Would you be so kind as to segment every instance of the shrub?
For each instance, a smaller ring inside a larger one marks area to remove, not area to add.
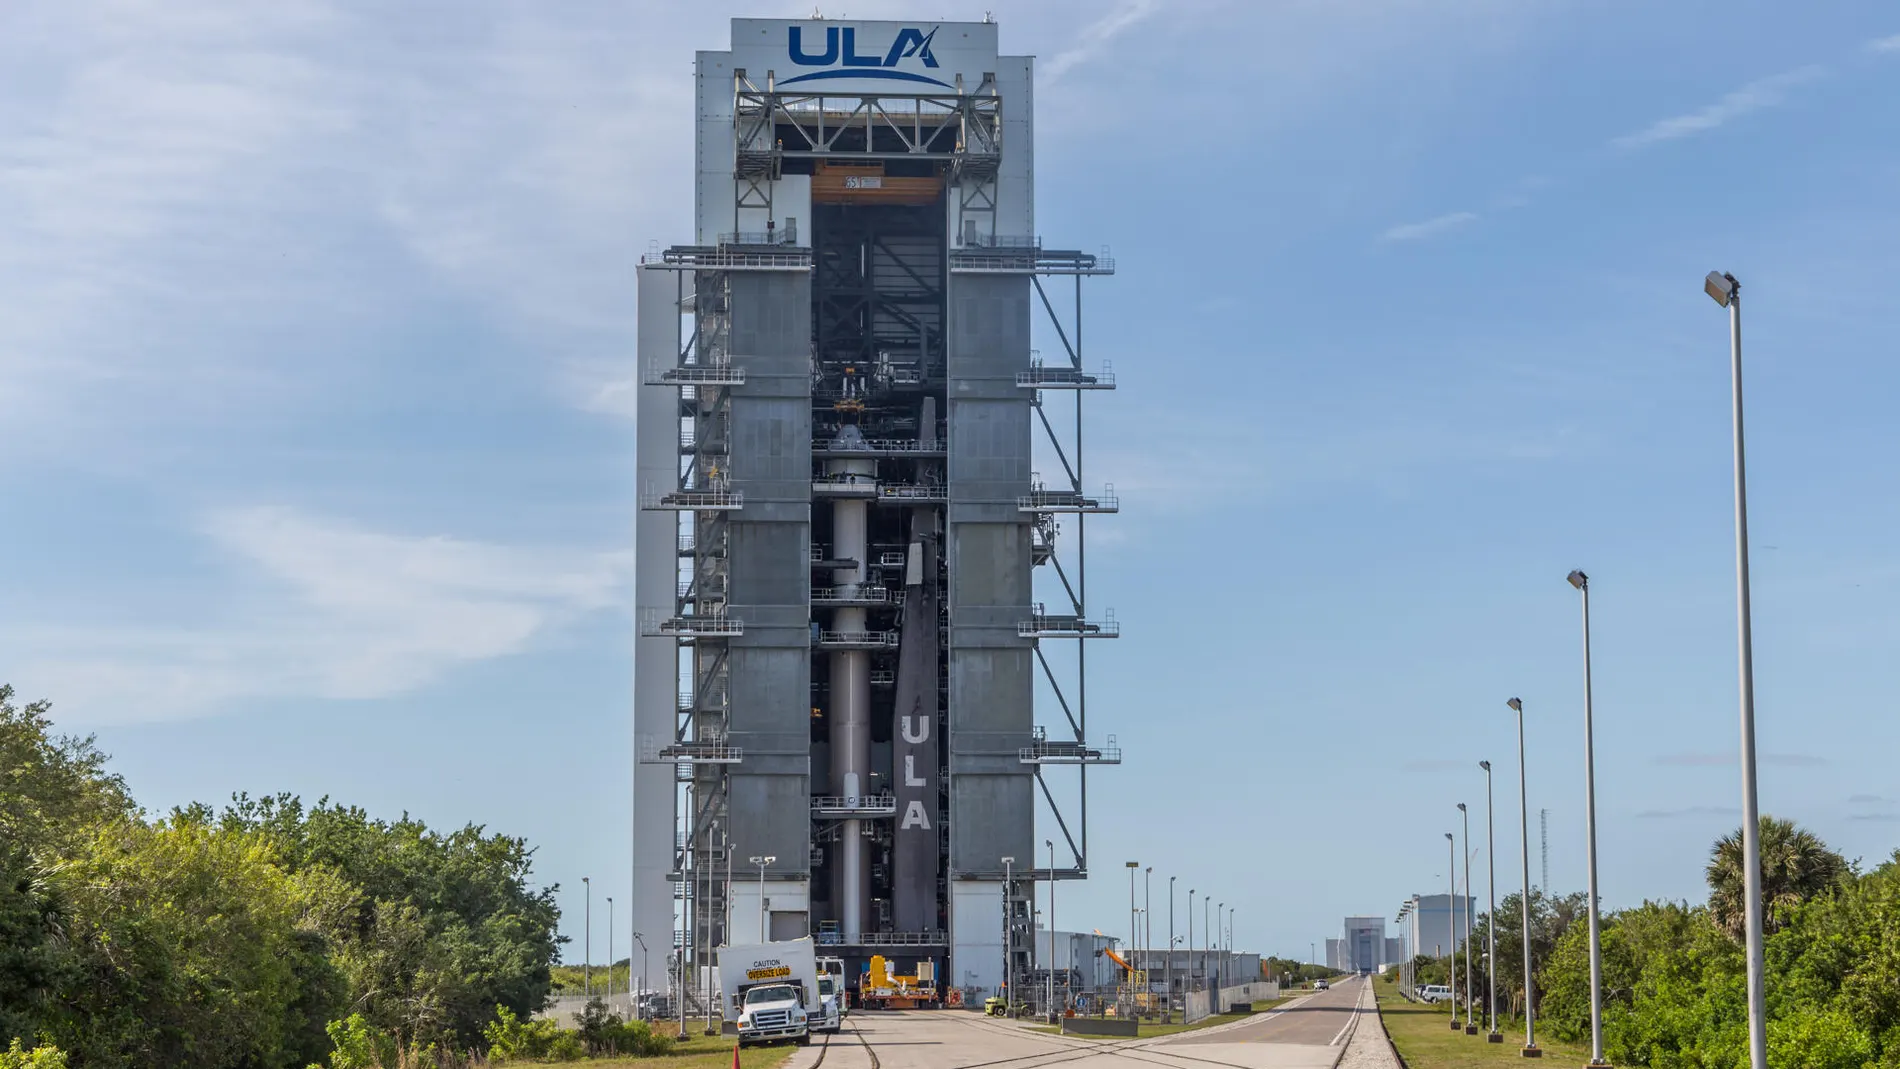
[[[37,1046],[31,1050],[25,1049],[18,1038],[14,1038],[8,1049],[0,1052],[0,1069],[67,1069],[67,1060],[64,1052],[54,1046]]]
[[[643,1021],[624,1022],[618,1015],[610,1013],[602,1000],[594,999],[587,1004],[579,1018],[577,1034],[589,1056],[613,1055],[654,1056],[670,1053],[673,1048],[673,1040],[654,1033],[648,1023]]]
[[[579,1034],[561,1030],[554,1020],[522,1020],[507,1007],[497,1005],[497,1019],[484,1026],[484,1037],[489,1044],[489,1058],[497,1062],[518,1061],[573,1061],[585,1056],[586,1050]]]
[[[327,1030],[335,1049],[330,1055],[330,1069],[381,1069],[385,1066],[396,1064],[398,1044],[394,1037],[370,1024],[361,1014],[352,1014],[348,1019],[329,1022]]]

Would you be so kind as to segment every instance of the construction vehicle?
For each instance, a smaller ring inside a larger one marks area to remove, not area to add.
[[[912,975],[895,975],[890,970],[890,962],[881,955],[874,955],[868,963],[859,988],[859,1002],[865,1008],[890,1010],[936,1008],[941,1004],[935,981],[934,962],[927,959],[918,962]]]

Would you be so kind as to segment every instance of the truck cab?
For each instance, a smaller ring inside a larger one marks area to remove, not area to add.
[[[810,1043],[808,1020],[803,997],[797,985],[786,983],[772,983],[753,986],[744,991],[736,1026],[740,1045],[791,1038],[801,1046]]]
[[[810,1019],[811,1030],[834,1034],[840,1032],[843,1013],[843,994],[838,979],[828,974],[820,974],[818,980],[819,1012]]]

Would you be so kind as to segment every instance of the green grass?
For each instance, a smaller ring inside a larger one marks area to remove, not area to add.
[[[576,1064],[593,1069],[730,1069],[734,1041],[731,1037],[719,1036],[707,1037],[699,1034],[696,1027],[690,1040],[676,1045],[675,1050],[668,1055],[650,1058],[606,1058],[585,1060]],[[742,1049],[740,1059],[741,1069],[777,1069],[799,1048],[789,1044],[747,1047]],[[832,1039],[852,1042],[849,1034]],[[823,1043],[823,1037],[814,1037],[814,1043]]]
[[[1523,1038],[1521,1020],[1513,1031],[1508,1021],[1502,1028],[1506,1038],[1500,1045],[1487,1042],[1482,1032],[1474,1036],[1450,1029],[1451,1011],[1450,1003],[1424,1004],[1409,1002],[1400,995],[1395,984],[1380,978],[1375,984],[1381,1019],[1387,1032],[1409,1069],[1470,1069],[1507,1064],[1527,1065],[1548,1064],[1555,1058],[1559,1063],[1578,1065],[1589,1061],[1589,1050],[1567,1044],[1550,1042],[1540,1035],[1538,1044],[1546,1051],[1541,1061],[1526,1060],[1520,1054]]]

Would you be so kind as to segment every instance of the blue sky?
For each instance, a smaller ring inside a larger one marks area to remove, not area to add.
[[[1433,2],[1017,4],[991,0],[1007,50],[1039,55],[1039,229],[1050,244],[1113,248],[1121,274],[1090,286],[1087,361],[1112,360],[1123,388],[1092,405],[1091,476],[1116,483],[1124,513],[1093,525],[1091,591],[1125,631],[1096,663],[1090,721],[1122,742],[1128,763],[1097,778],[1091,809],[1095,880],[1063,889],[1062,912],[1119,931],[1131,858],[1194,887],[1236,905],[1241,945],[1286,953],[1441,882],[1454,802],[1483,800],[1478,758],[1498,761],[1500,884],[1516,886],[1513,738],[1506,697],[1527,701],[1532,808],[1550,808],[1552,883],[1582,886],[1581,689],[1573,566],[1594,576],[1602,884],[1609,905],[1700,894],[1707,845],[1739,820],[1726,327],[1699,282],[1714,267],[1745,282],[1763,808],[1805,822],[1850,856],[1881,860],[1900,842],[1899,608],[1898,304],[1886,284],[1900,241],[1900,13],[1880,4],[1727,4]],[[811,4],[419,3],[287,0],[240,14],[211,0],[27,2],[0,11],[0,675],[75,730],[94,731],[150,807],[280,789],[529,836],[578,933],[580,876],[604,890],[627,871],[631,647],[633,263],[650,246],[689,238],[691,51],[724,46],[729,15],[808,15]],[[833,14],[902,16],[915,7],[867,2]]]

